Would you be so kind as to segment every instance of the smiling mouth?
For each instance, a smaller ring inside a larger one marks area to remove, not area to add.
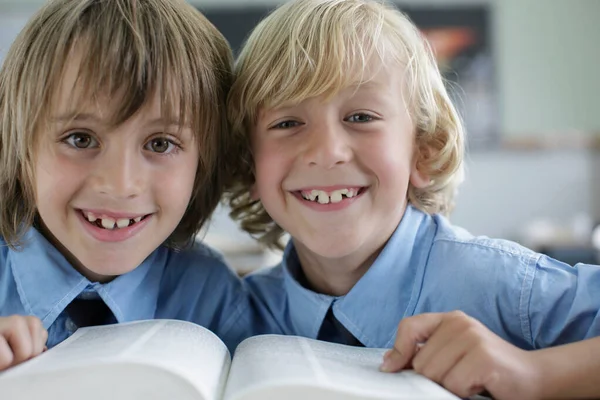
[[[82,210],[78,210],[86,221],[90,224],[96,227],[107,230],[117,230],[127,228],[132,226],[144,220],[153,214],[148,214],[143,216],[139,216],[134,218],[113,218],[105,216],[97,216],[90,212],[87,212]]]
[[[355,198],[363,194],[368,188],[366,187],[357,187],[353,188],[344,188],[332,191],[314,190],[302,190],[296,192],[303,200],[321,204],[338,203],[347,199]]]

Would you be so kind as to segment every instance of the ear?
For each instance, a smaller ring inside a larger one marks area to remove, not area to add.
[[[410,183],[415,187],[419,189],[422,189],[430,185],[431,181],[427,175],[421,172],[415,167],[413,167],[413,168],[410,175]]]
[[[424,162],[430,158],[430,152],[431,152],[429,148],[416,146],[412,162],[410,176],[409,178],[411,185],[419,189],[422,189],[430,185],[431,179],[427,173],[424,170],[423,172]]]

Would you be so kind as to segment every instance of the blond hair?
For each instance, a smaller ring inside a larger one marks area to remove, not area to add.
[[[116,101],[111,123],[115,126],[129,119],[158,93],[164,120],[175,120],[181,125],[191,125],[200,154],[192,196],[184,217],[166,242],[171,248],[187,245],[210,216],[222,195],[225,176],[217,162],[226,155],[226,134],[225,100],[232,78],[233,58],[228,42],[203,15],[183,0],[52,0],[32,17],[10,48],[0,72],[0,234],[11,247],[17,246],[25,230],[33,224],[36,216],[33,167],[36,134],[48,121],[53,97],[59,89],[61,80],[73,50],[83,50],[77,80],[84,89],[71,103],[78,105],[104,95]]]
[[[431,184],[422,190],[410,185],[407,196],[411,204],[426,212],[447,214],[452,209],[455,190],[462,177],[464,135],[461,121],[449,97],[431,50],[411,21],[397,9],[380,1],[360,0],[295,0],[280,6],[257,26],[247,40],[236,63],[234,82],[228,98],[228,115],[237,146],[236,153],[240,154],[243,161],[236,172],[237,180],[228,196],[232,218],[239,220],[243,229],[268,246],[278,246],[283,231],[270,217],[259,201],[252,198],[251,191],[254,181],[250,136],[260,110],[298,102],[312,97],[333,95],[342,89],[368,80],[368,65],[374,58],[382,65],[404,66],[398,73],[405,73],[409,110],[416,129],[417,167],[431,179]]]

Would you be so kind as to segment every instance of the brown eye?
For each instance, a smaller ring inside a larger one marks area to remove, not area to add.
[[[283,121],[275,125],[270,129],[288,129],[296,127],[300,125],[300,123],[296,121],[290,120],[286,120],[288,121]]]
[[[65,141],[66,142],[73,147],[80,149],[87,149],[93,147],[98,147],[98,143],[91,135],[84,133],[73,133],[66,138]]]
[[[148,144],[148,149],[151,151],[158,153],[164,153],[168,152],[173,144],[172,142],[165,138],[156,138],[151,140]]]
[[[357,113],[350,116],[346,119],[347,121],[352,122],[361,123],[370,122],[375,119],[371,115],[363,113]]]

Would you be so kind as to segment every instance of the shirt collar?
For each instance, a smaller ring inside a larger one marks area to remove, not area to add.
[[[297,254],[293,244],[293,240],[290,240],[285,248],[282,261],[282,267],[284,274],[284,284],[288,299],[289,309],[291,321],[293,325],[293,332],[298,335],[311,338],[316,339],[324,318],[335,297],[317,293],[310,290],[302,286],[294,276],[298,276],[302,272]]]
[[[430,216],[408,205],[399,225],[371,267],[346,295],[338,298],[315,293],[301,286],[293,276],[300,270],[299,262],[291,240],[286,249],[283,262],[286,288],[289,299],[290,315],[298,334],[309,337],[316,338],[328,308],[332,303],[334,315],[361,343],[368,347],[390,347],[394,342],[399,321],[406,315],[412,315],[419,289],[417,276],[422,275],[429,248],[435,233],[435,226]]]
[[[158,258],[164,258],[161,254],[153,253],[136,269],[105,284],[91,282],[72,267],[63,255],[35,228],[30,228],[25,234],[22,248],[17,251],[11,251],[10,262],[20,298],[26,310],[41,319],[45,328],[49,328],[58,316],[72,300],[83,292],[97,292],[111,310],[119,322],[153,318],[160,288],[160,282],[165,263],[156,262]]]

